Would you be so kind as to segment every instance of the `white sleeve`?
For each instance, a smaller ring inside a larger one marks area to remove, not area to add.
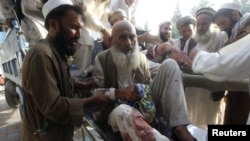
[[[181,45],[179,37],[178,39],[173,40],[173,47],[175,47],[177,49],[181,50]]]
[[[197,73],[201,73],[203,74],[210,79],[217,81],[232,80],[240,80],[245,79],[250,77],[250,41],[249,43],[250,38],[250,34],[241,39],[223,48],[216,53],[209,53],[202,51],[199,52],[194,59],[192,67],[193,71]]]

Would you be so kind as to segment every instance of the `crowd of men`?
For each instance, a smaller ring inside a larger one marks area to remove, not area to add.
[[[73,140],[74,127],[82,124],[82,119],[87,107],[96,106],[102,107],[95,116],[111,127],[114,132],[119,132],[122,140],[143,140],[156,141],[169,140],[192,141],[198,140],[186,129],[190,123],[205,129],[208,124],[247,124],[250,105],[249,93],[244,92],[226,91],[214,92],[203,88],[183,86],[180,66],[188,67],[196,73],[200,73],[212,80],[218,81],[227,80],[242,80],[250,76],[248,69],[250,64],[247,62],[250,57],[248,53],[250,25],[250,14],[241,15],[241,5],[234,3],[225,3],[216,11],[210,7],[204,7],[196,11],[194,17],[189,15],[182,17],[175,23],[164,21],[159,24],[159,35],[155,36],[141,29],[136,25],[134,14],[139,3],[139,0],[122,0],[118,1],[100,0],[54,0],[28,1],[22,0],[20,4],[23,15],[19,17],[28,42],[31,46],[23,62],[22,83],[25,96],[22,137],[24,141],[59,140],[66,141]],[[162,134],[153,123],[147,122],[141,112],[132,106],[122,102],[125,101],[135,102],[141,99],[140,92],[145,92],[145,87],[149,87],[156,107],[156,119],[160,118],[169,124],[171,135]],[[11,28],[11,21],[16,18],[10,9],[16,9],[14,1],[4,1],[0,3],[6,17],[6,22]],[[76,97],[74,89],[95,90],[90,97]],[[92,58],[93,49],[97,46],[94,35],[100,36],[102,49]],[[174,23],[182,37],[176,39],[171,38],[171,31]],[[72,64],[69,65],[69,60],[75,64],[78,71],[71,73]],[[140,91],[136,84],[140,84]],[[97,9],[97,5],[102,8]]]

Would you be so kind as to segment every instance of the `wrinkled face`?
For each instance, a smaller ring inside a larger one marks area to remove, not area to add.
[[[193,34],[194,29],[194,25],[192,24],[188,24],[181,26],[179,30],[180,33],[185,40],[189,39]]]
[[[119,26],[121,27],[115,29],[115,31],[113,31],[112,40],[113,38],[113,44],[119,48],[121,52],[125,53],[126,54],[132,53],[134,51],[136,43],[137,43],[137,39],[135,29],[131,26],[121,26],[123,27]]]
[[[171,37],[172,25],[170,24],[165,24],[163,25],[162,25],[161,29],[160,27],[159,35],[161,39],[163,42],[167,42],[170,38]]]
[[[196,21],[196,33],[198,33],[198,35],[204,35],[209,29],[212,22],[212,16],[205,14],[201,14],[197,16]]]
[[[82,29],[83,25],[83,23],[81,15],[76,12],[72,10],[68,10],[68,11],[64,17],[63,16],[59,22],[58,20],[58,29],[55,36],[55,41],[58,46],[63,52],[64,53],[69,56],[74,54],[76,49],[76,46],[80,37],[80,30]]]
[[[233,26],[235,22],[234,21],[231,17],[225,16],[219,16],[214,20],[217,25],[220,29],[221,31],[225,31],[229,36],[231,35],[231,31]]]

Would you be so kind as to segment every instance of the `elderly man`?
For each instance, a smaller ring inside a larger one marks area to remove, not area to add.
[[[224,99],[220,98],[224,96],[224,91],[211,94],[211,91],[202,88],[192,87],[186,87],[185,92],[189,114],[190,119],[192,123],[202,128],[207,129],[207,124],[223,124],[224,112],[225,108],[224,107]],[[226,43],[227,39],[227,33],[216,30],[212,23],[215,12],[212,8],[205,7],[196,11],[195,15],[196,17],[196,31],[193,37],[194,37],[198,48],[208,52],[216,52]]]
[[[105,93],[114,103],[113,108],[108,117],[108,122],[112,127],[114,131],[120,131],[121,134],[124,140],[165,140],[162,136],[148,125],[143,116],[136,110],[130,106],[122,104],[114,104],[120,101],[139,101],[139,96],[138,91],[134,84],[137,83],[144,85],[148,85],[151,78],[148,64],[144,55],[139,50],[135,29],[132,24],[127,21],[120,21],[113,26],[112,33],[112,47],[109,49],[98,54],[95,60],[94,79],[100,88],[106,88]],[[186,126],[190,123],[187,117],[185,99],[180,71],[175,61],[171,60],[163,62],[158,72],[150,84],[150,87],[152,91],[152,95],[155,103],[158,116],[163,116],[165,120],[169,122],[172,130],[179,140],[183,141],[186,140],[195,140],[188,131]]]
[[[213,17],[216,12],[215,10],[209,7],[203,7],[205,8],[200,8],[200,9],[196,11],[196,31],[193,37],[194,38],[196,42],[198,47],[203,50],[210,52],[217,52],[220,48],[224,46],[228,39],[227,35],[223,30],[222,32],[215,27],[213,23]]]
[[[178,39],[177,38],[174,42],[174,47],[176,47],[181,50],[187,54],[189,53],[190,48],[188,48],[189,42],[191,38],[195,31],[195,23],[196,21],[194,17],[189,16],[185,16],[181,18],[176,22],[176,26],[179,32],[182,37]]]
[[[83,25],[83,15],[80,8],[73,6],[72,2],[67,0],[50,0],[44,4],[42,11],[45,18],[45,26],[48,30],[47,38],[36,43],[33,48],[30,48],[25,57],[23,62],[22,79],[22,85],[24,92],[24,116],[22,124],[22,140],[29,141],[54,141],[58,140],[63,141],[73,141],[74,125],[80,126],[83,119],[83,107],[97,103],[101,104],[102,102],[106,103],[110,100],[105,95],[98,93],[92,97],[82,99],[78,98],[74,98],[74,88],[84,87],[84,84],[73,80],[70,75],[66,57],[73,55],[75,51],[75,47],[80,37],[80,30]]]
[[[222,31],[226,31],[229,37],[229,45],[220,50],[219,53],[206,53],[195,48],[190,55],[191,58],[194,58],[192,69],[196,72],[202,73],[211,79],[216,80],[226,80],[243,79],[249,77],[248,73],[247,62],[245,65],[245,62],[249,56],[248,51],[244,50],[248,46],[247,41],[249,34],[249,30],[250,25],[249,18],[250,14],[247,14],[242,17],[240,12],[241,6],[235,3],[224,3],[221,7],[217,12],[214,17],[215,23],[219,26]],[[239,92],[230,92],[227,95],[226,105],[227,103],[224,124],[245,124],[248,116],[250,106],[249,97],[249,93]],[[204,64],[208,64],[205,67]]]

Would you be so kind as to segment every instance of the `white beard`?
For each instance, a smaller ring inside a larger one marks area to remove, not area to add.
[[[130,72],[138,68],[140,64],[140,54],[139,47],[140,46],[136,45],[133,52],[131,53],[126,54],[120,51],[120,49],[116,46],[112,46],[111,48],[111,52],[113,59],[113,61],[116,66],[118,70],[127,70],[125,71]]]
[[[197,43],[204,43],[208,42],[211,37],[213,30],[212,28],[208,28],[210,29],[206,32],[204,33],[206,34],[201,34],[203,35],[196,33],[198,32],[195,33],[194,38]]]

